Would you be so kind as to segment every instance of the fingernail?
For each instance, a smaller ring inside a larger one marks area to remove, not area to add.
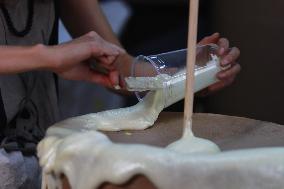
[[[115,84],[114,89],[119,90],[122,88],[118,85],[116,85]]]
[[[216,36],[220,34],[219,33],[217,32],[212,35]]]

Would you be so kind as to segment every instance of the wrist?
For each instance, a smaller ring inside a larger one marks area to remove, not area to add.
[[[34,53],[38,55],[38,59],[39,67],[40,70],[45,70],[55,72],[53,71],[57,69],[56,68],[60,65],[60,59],[57,54],[55,48],[55,46],[48,46],[41,44],[37,44],[39,45],[35,45],[33,48]]]
[[[38,44],[34,46],[33,46],[31,50],[32,52],[32,54],[37,55],[36,58],[37,62],[36,60],[38,66],[37,67],[38,70],[49,70],[49,69],[51,65],[51,61],[52,63],[48,50],[49,52],[48,48],[50,48],[42,44]]]

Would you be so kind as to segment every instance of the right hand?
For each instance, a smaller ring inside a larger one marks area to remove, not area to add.
[[[220,66],[223,67],[223,70],[218,73],[217,77],[220,81],[214,84],[199,92],[200,97],[201,96],[206,96],[210,94],[214,93],[232,84],[234,81],[239,72],[240,72],[241,68],[240,64],[237,63],[237,59],[239,58],[240,54],[240,50],[236,47],[228,48],[230,47],[230,43],[228,39],[224,38],[220,38],[220,33],[216,33],[212,35],[205,38],[198,43],[202,45],[213,43],[217,44],[219,47],[218,54],[221,58]]]
[[[117,79],[118,75],[118,72],[115,67],[114,63],[118,56],[125,53],[123,49],[117,46],[106,41],[102,38],[95,32],[90,32],[90,33],[66,43],[54,46],[48,48],[49,56],[52,60],[49,69],[57,74],[61,77],[65,79],[74,80],[80,80],[92,82],[111,88],[119,84]],[[101,73],[90,68],[90,63],[94,61],[97,65],[96,66],[104,68],[108,73]]]

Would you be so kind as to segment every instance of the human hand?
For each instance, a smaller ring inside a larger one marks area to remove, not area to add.
[[[241,68],[237,61],[240,55],[240,50],[236,47],[234,47],[230,48],[228,39],[224,38],[220,38],[220,33],[216,33],[203,39],[197,44],[202,45],[213,43],[217,44],[219,46],[218,53],[221,58],[221,62],[220,63],[224,70],[220,71],[217,75],[217,77],[220,81],[210,86],[204,90],[199,93],[202,97],[220,90],[232,84],[234,81],[238,73],[240,72]]]
[[[111,88],[119,84],[118,77],[118,72],[114,64],[118,56],[124,53],[124,50],[117,46],[106,41],[100,37],[96,32],[90,32],[83,36],[66,43],[55,46],[49,48],[49,53],[52,58],[52,62],[50,70],[54,72],[64,79],[75,80],[81,80],[85,81],[94,82],[102,85]],[[94,66],[106,71],[103,73],[100,71],[92,69],[90,63],[96,64]]]

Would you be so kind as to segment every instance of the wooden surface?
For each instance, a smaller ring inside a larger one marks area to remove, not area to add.
[[[215,142],[223,151],[235,149],[262,147],[284,146],[284,126],[266,122],[244,118],[210,114],[194,114],[193,119],[193,128],[195,135],[201,137],[209,139]],[[145,144],[164,147],[181,137],[183,126],[183,113],[162,113],[154,126],[146,130],[140,131],[107,132],[107,134],[113,142],[124,143],[132,143]],[[123,188],[130,189],[155,189],[154,185],[149,180],[142,176],[137,176],[123,186],[115,186],[107,183],[100,187],[102,189],[119,189]],[[64,178],[64,189],[70,189],[68,182]]]
[[[196,136],[209,139],[217,143],[222,150],[240,149],[257,147],[278,146],[284,146],[284,126],[276,124],[245,118],[212,114],[194,114],[193,119],[193,130]],[[109,132],[105,133],[115,142],[126,143],[138,143],[164,147],[181,137],[182,133],[182,125],[183,113],[173,113],[165,112],[160,115],[159,118],[153,127],[143,131],[137,131]]]

